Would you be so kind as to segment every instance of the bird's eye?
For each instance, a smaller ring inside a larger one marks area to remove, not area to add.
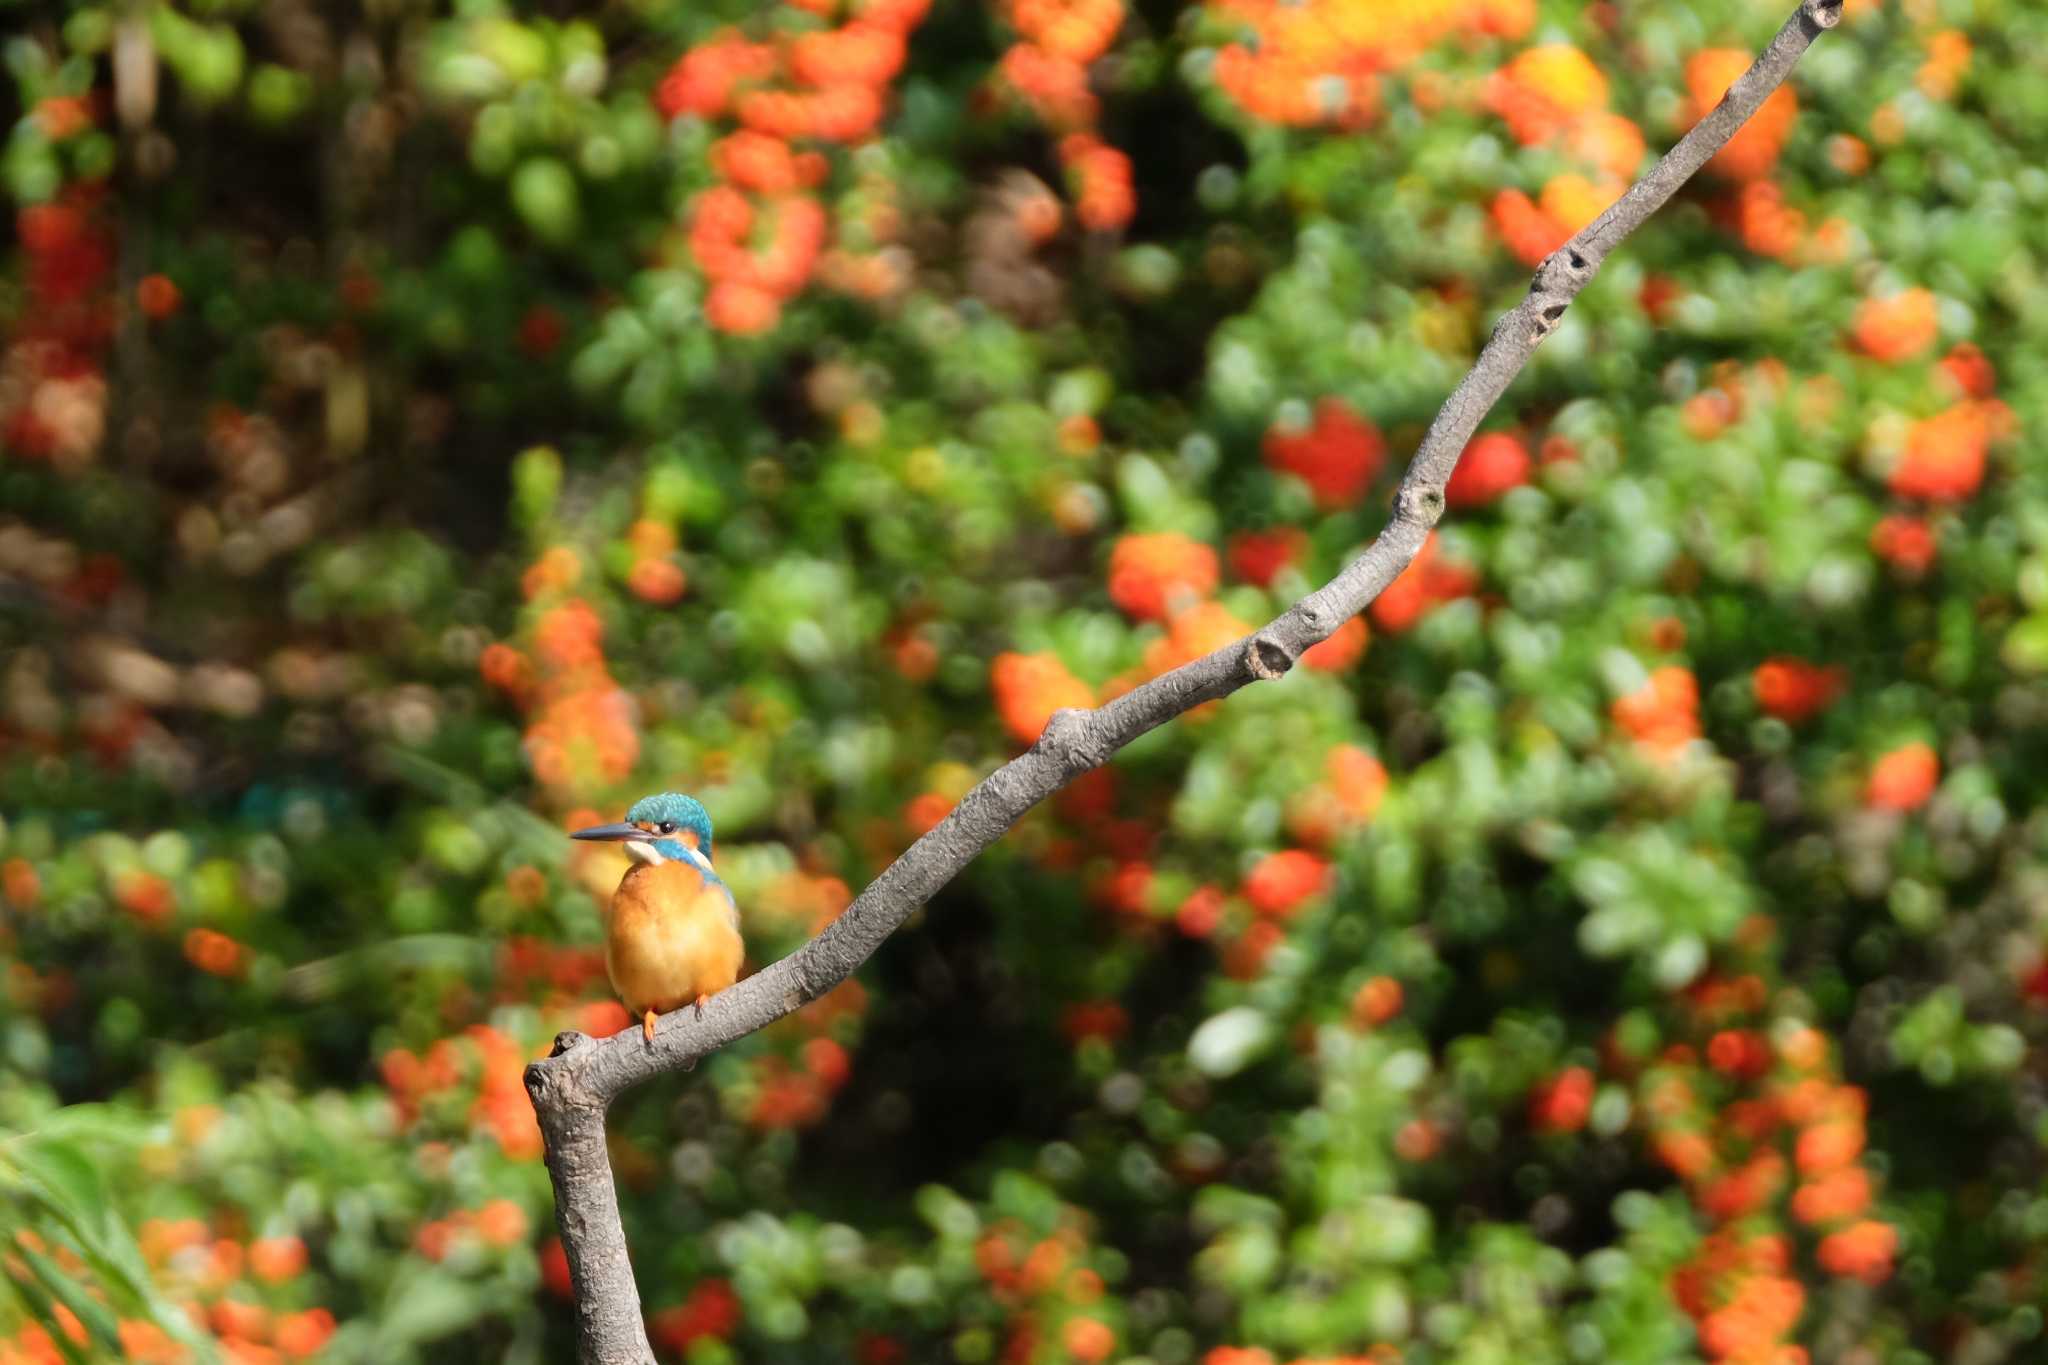
[[[660,823],[658,828],[658,832],[664,835],[669,835],[674,833],[676,829],[676,823],[668,820]]]

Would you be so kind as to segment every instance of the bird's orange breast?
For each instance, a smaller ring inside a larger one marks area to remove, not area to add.
[[[737,912],[724,884],[706,878],[696,866],[685,861],[632,867],[614,893],[607,927],[606,966],[613,986],[631,1013],[665,1012],[729,987],[737,980],[744,953]]]

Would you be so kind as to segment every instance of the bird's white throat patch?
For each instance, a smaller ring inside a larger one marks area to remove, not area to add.
[[[624,845],[627,855],[636,862],[650,866],[672,861],[664,855],[653,841],[629,840]],[[713,871],[710,862],[700,850],[685,844],[682,846],[686,859],[704,873],[709,874]]]

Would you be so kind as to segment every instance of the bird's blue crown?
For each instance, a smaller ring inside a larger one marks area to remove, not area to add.
[[[673,861],[690,861],[688,849],[693,848],[708,862],[712,856],[712,824],[705,806],[691,795],[670,792],[647,796],[635,802],[626,813],[627,822],[648,827],[657,837],[651,841],[663,858]]]

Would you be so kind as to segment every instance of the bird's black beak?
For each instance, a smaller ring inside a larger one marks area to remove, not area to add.
[[[570,837],[577,840],[592,841],[615,841],[644,840],[650,837],[646,831],[631,823],[619,822],[581,829],[572,833]]]

